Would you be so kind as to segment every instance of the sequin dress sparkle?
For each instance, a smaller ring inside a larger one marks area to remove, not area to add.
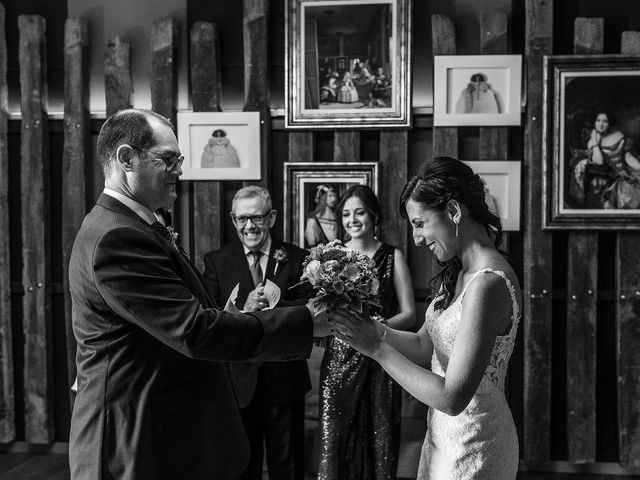
[[[332,338],[325,351],[320,372],[320,409],[321,443],[318,480],[383,480],[396,478],[397,459],[400,440],[401,388],[375,361],[361,354],[340,340]],[[398,304],[393,282],[394,262],[394,246],[382,243],[373,258],[379,273],[381,314],[385,318],[389,318],[397,312]]]
[[[511,330],[505,335],[497,337],[488,366],[477,390],[467,408],[458,416],[451,416],[431,408],[428,415],[428,429],[423,447],[417,476],[417,480],[511,480],[516,479],[519,455],[517,435],[513,419],[504,394],[504,384],[509,360],[513,350],[520,317],[520,311],[515,288],[502,271],[485,269],[475,273],[458,298],[443,311],[434,311],[433,301],[426,312],[426,324],[434,346],[432,361],[432,371],[444,377],[454,342],[461,320],[462,300],[469,284],[481,273],[491,272],[505,279],[512,301]]]

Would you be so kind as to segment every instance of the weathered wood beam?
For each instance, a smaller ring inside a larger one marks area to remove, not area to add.
[[[179,25],[176,19],[170,18],[164,18],[153,22],[151,32],[152,69],[151,82],[151,96],[152,110],[169,119],[176,126],[177,99],[178,87],[179,48],[180,42]]]
[[[62,244],[63,282],[64,288],[68,383],[69,387],[73,384],[76,374],[75,354],[77,345],[72,327],[72,306],[68,274],[68,269],[73,243],[86,213],[85,202],[85,167],[89,158],[89,147],[91,140],[89,101],[90,76],[89,71],[89,31],[88,22],[84,19],[79,18],[65,20],[64,64],[65,75],[64,92],[64,144],[62,164]],[[70,392],[70,400],[73,401],[74,395]]]
[[[380,192],[384,192],[383,196],[379,195],[382,211],[381,236],[384,241],[397,247],[407,256],[407,222],[398,214],[398,207],[400,195],[408,180],[408,132],[404,130],[388,131],[380,131],[379,166]]]
[[[542,230],[541,200],[542,196],[542,162],[547,160],[542,158],[543,94],[543,56],[552,54],[553,22],[553,0],[525,0],[525,75],[528,92],[527,116],[525,125],[524,188],[524,343],[524,437],[522,452],[524,459],[530,462],[550,461],[551,374],[552,310],[551,292],[552,288],[552,235]]]
[[[621,465],[625,467],[640,467],[640,394],[640,249],[640,234],[636,232],[617,233],[616,243],[616,313],[617,353],[619,457]],[[621,52],[628,55],[640,55],[640,32],[622,32]]]
[[[5,22],[5,9],[0,3],[0,443],[8,443],[15,440],[14,377],[11,312],[10,238],[9,207],[9,180],[8,133],[8,98],[7,75],[7,52]]]
[[[220,48],[218,30],[215,24],[206,22],[195,22],[192,28],[190,36],[191,48],[191,79],[193,110],[197,112],[220,111],[219,103],[221,96],[221,69]],[[224,195],[222,181],[193,181],[193,239],[192,257],[197,267],[203,269],[203,255],[207,252],[221,247],[223,235]]]
[[[492,13],[483,13],[481,17],[481,30],[480,53],[487,55],[507,54],[508,22],[506,14]],[[479,153],[478,158],[481,160],[507,160],[509,157],[509,142],[508,127],[481,127],[479,130]]]
[[[451,19],[445,15],[435,14],[432,17],[432,33],[433,55],[456,55],[457,51],[454,25]],[[442,156],[447,156],[458,157],[458,131],[457,127],[433,127],[432,154],[433,157]]]
[[[105,55],[105,81],[106,113],[108,117],[122,109],[131,108],[132,104],[131,98],[133,91],[133,86],[130,68],[130,45],[119,37],[116,37],[107,44]]]
[[[295,131],[290,131],[288,134],[288,162],[310,162],[314,161],[315,153],[315,146],[314,142],[315,138],[313,132]]]
[[[270,152],[270,143],[271,131],[269,61],[270,56],[269,45],[269,0],[243,0],[243,27],[245,72],[244,79],[244,102],[243,111],[260,111],[261,133],[261,181],[247,181],[245,184],[258,184],[269,189],[271,185]]]
[[[361,160],[360,155],[360,132],[356,131],[344,131],[336,130],[334,133],[333,161],[338,162],[358,162]]]
[[[595,461],[596,449],[596,361],[598,254],[598,232],[570,232],[568,236],[567,313],[567,425],[568,459],[575,462],[588,463]],[[601,54],[603,47],[604,18],[577,18],[575,22],[574,35],[574,54]]]
[[[19,50],[22,125],[21,134],[21,204],[23,269],[22,278],[25,293],[23,299],[24,361],[25,435],[28,443],[51,443],[54,439],[53,382],[53,360],[50,285],[51,270],[50,259],[50,190],[49,186],[48,121],[46,110],[46,58],[45,21],[43,17],[32,15],[21,15],[18,20],[20,37]]]

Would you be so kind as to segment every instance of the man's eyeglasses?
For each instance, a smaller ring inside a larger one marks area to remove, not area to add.
[[[177,167],[181,167],[184,161],[184,156],[175,154],[171,154],[170,156],[162,156],[161,154],[133,145],[129,145],[134,149],[146,152],[153,156],[154,158],[162,160],[165,164],[165,168],[166,172],[173,172]]]
[[[273,210],[272,210],[263,215],[241,216],[236,216],[231,212],[231,216],[235,224],[239,226],[245,226],[250,218],[253,224],[258,225],[262,225]]]

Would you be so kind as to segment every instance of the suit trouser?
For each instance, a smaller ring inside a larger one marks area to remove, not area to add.
[[[250,459],[244,473],[240,476],[238,480],[261,480],[264,459],[262,454],[266,450],[266,460],[269,480],[304,480],[304,419],[305,397],[302,393],[288,403],[271,403],[264,395],[259,382],[254,395],[250,403],[240,410],[250,446]]]

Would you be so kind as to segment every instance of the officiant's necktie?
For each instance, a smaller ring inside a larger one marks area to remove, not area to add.
[[[260,264],[260,260],[262,253],[260,250],[255,252],[251,251],[247,254],[250,256],[251,263],[250,261],[250,270],[255,287],[256,286],[263,281],[263,272]]]

